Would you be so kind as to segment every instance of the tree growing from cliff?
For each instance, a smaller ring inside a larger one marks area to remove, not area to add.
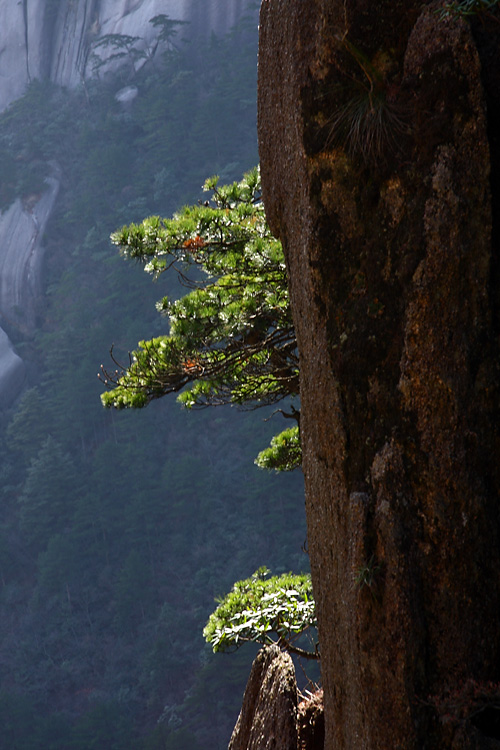
[[[319,653],[313,642],[313,650],[307,650],[300,645],[308,631],[316,628],[315,604],[312,595],[311,576],[306,574],[297,575],[287,574],[269,577],[270,571],[263,566],[247,579],[235,583],[231,591],[224,597],[218,600],[219,604],[210,617],[204,631],[205,640],[211,644],[214,652],[235,650],[246,642],[255,642],[266,646],[275,643],[288,652],[307,659],[319,659]]]
[[[144,40],[140,37],[117,33],[106,34],[98,38],[92,45],[91,57],[93,74],[98,77],[101,68],[106,67],[110,62],[127,61],[131,67],[131,74],[135,73],[137,64],[141,60],[154,57],[160,44],[164,46],[164,56],[169,58],[179,51],[173,40],[177,34],[179,26],[188,25],[187,21],[171,19],[166,14],[159,14],[150,19],[150,23],[159,31],[150,49],[144,51]],[[105,56],[101,57],[96,50],[103,50]]]
[[[139,348],[130,354],[127,365],[120,365],[112,353],[117,368],[113,371],[102,366],[100,377],[111,390],[102,395],[103,405],[118,409],[143,407],[153,400],[177,392],[179,402],[189,409],[232,403],[247,408],[276,404],[298,394],[298,360],[294,328],[291,320],[285,264],[281,245],[270,233],[262,206],[259,169],[255,168],[246,174],[241,182],[221,187],[215,177],[205,181],[205,190],[211,193],[211,199],[182,209],[171,219],[150,218],[123,228],[112,235],[112,239],[126,257],[144,262],[147,273],[157,279],[167,272],[175,274],[188,292],[177,299],[163,298],[157,305],[158,310],[168,318],[170,333],[139,343]],[[290,469],[300,464],[300,447],[296,428],[271,445],[258,461],[268,468]],[[284,414],[298,419],[298,413],[293,406]]]

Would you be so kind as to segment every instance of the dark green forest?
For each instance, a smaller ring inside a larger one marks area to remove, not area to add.
[[[18,401],[0,415],[1,480],[0,569],[0,746],[6,750],[189,750],[226,748],[256,648],[249,645],[234,654],[213,654],[202,632],[219,596],[264,564],[275,573],[307,571],[302,475],[278,475],[255,467],[254,458],[285,425],[268,409],[243,412],[229,406],[187,413],[172,398],[153,403],[144,410],[118,413],[101,408],[98,368],[109,363],[109,348],[124,361],[139,339],[164,333],[165,322],[154,307],[161,295],[179,293],[175,280],[153,283],[140,266],[119,257],[108,236],[121,225],[155,214],[168,217],[180,206],[203,199],[202,184],[213,173],[230,182],[257,163],[256,118],[257,20],[254,7],[225,38],[179,45],[136,73],[127,65],[113,78],[96,78],[77,91],[62,90],[45,81],[34,81],[24,96],[0,116],[0,206],[44,189],[44,178],[56,165],[61,173],[61,194],[45,235],[44,293],[38,302],[37,325],[30,333],[12,323],[5,328],[28,367],[26,386]],[[115,93],[126,84],[138,87],[138,97],[126,106],[115,100]]]

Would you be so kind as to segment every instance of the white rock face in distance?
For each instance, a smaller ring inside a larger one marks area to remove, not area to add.
[[[6,333],[0,328],[0,409],[9,406],[19,393],[23,385],[25,377],[25,367],[23,361],[14,351]]]
[[[149,22],[155,15],[166,14],[170,19],[190,22],[179,28],[176,40],[206,37],[213,32],[219,35],[226,33],[237,21],[248,5],[249,0],[70,0],[0,0],[0,112],[22,95],[33,79],[48,80],[71,89],[93,75],[91,52],[96,42],[105,35],[116,34],[140,37],[137,47],[146,51],[153,46],[159,31]],[[59,182],[55,174],[47,179],[49,190],[40,195],[18,200],[0,215],[0,324],[21,330],[34,324],[36,298],[39,293],[40,271],[43,252],[41,239],[57,195]],[[13,349],[5,332],[0,327],[0,409],[11,403],[20,390],[24,376],[24,365]],[[133,98],[132,86],[122,90],[125,104]],[[113,52],[113,48],[103,47],[97,49],[102,60]]]
[[[23,202],[19,198],[6,210],[0,213],[0,321],[21,330],[34,325],[35,309],[37,298],[40,293],[40,273],[43,254],[42,237],[59,189],[59,181],[56,175],[45,179],[49,188],[41,195],[28,196]],[[25,371],[23,362],[13,349],[5,331],[0,328],[0,408],[10,404],[18,394],[23,384]]]
[[[119,90],[115,95],[114,99],[122,104],[130,104],[137,96],[139,92],[137,87],[133,86],[128,86]]]
[[[189,26],[181,27],[177,36],[190,39],[215,33],[223,34],[234,25],[248,4],[248,0],[139,0],[74,0],[68,3],[55,0],[26,0],[20,3],[13,0],[0,0],[0,111],[22,94],[32,79],[49,79],[60,85],[73,87],[92,75],[92,66],[89,60],[89,52],[96,41],[107,34],[118,34],[142,37],[145,50],[158,33],[149,20],[156,15],[165,14],[170,18],[189,22]],[[99,48],[100,57],[106,56],[106,48]]]
[[[32,322],[36,298],[39,293],[40,269],[43,254],[42,237],[56,198],[59,186],[59,181],[55,176],[46,178],[48,189],[40,195],[29,196],[22,201],[18,199],[6,210],[0,213],[0,314],[3,320],[19,327],[20,319],[28,327]]]

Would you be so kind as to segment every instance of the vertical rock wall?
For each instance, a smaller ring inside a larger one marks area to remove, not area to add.
[[[37,303],[41,290],[41,270],[44,251],[43,242],[44,230],[53,208],[59,189],[59,174],[54,165],[54,174],[46,179],[49,188],[41,195],[27,196],[24,200],[18,199],[6,210],[0,213],[0,323],[5,330],[30,331],[35,324]],[[0,408],[8,407],[20,392],[24,382],[25,372],[24,363],[14,351],[6,332],[0,328]]]
[[[0,1],[0,27],[1,31],[0,54],[0,111],[4,109],[7,105],[21,95],[25,88],[28,77],[26,50],[26,26],[22,3],[14,3],[4,0]]]
[[[180,35],[192,38],[205,37],[214,31],[217,35],[225,34],[237,21],[248,6],[247,0],[172,0],[167,4],[162,0],[79,0],[72,2],[53,0],[24,0],[20,2],[0,0],[0,111],[23,93],[28,83],[35,78],[52,80],[56,84],[73,87],[92,74],[92,69],[87,62],[92,43],[109,34],[120,34],[143,37],[145,48],[153,40],[157,31],[149,22],[154,15],[166,14],[172,19],[190,22]]]
[[[43,253],[43,233],[57,196],[59,185],[59,177],[53,176],[46,179],[49,188],[40,196],[36,195],[29,196],[24,200],[18,199],[6,210],[0,214],[0,295],[0,315],[3,322],[14,327],[31,329],[35,321],[36,309],[36,299],[41,292],[40,275]]]
[[[260,650],[253,664],[243,700],[243,705],[230,741],[228,750],[293,750],[297,750],[298,743],[297,728],[297,688],[293,663],[289,655],[280,651],[277,645],[273,645]]]
[[[0,328],[0,409],[9,406],[18,394],[24,382],[25,376],[25,367],[23,361],[14,351],[6,333]]]
[[[291,299],[301,360],[301,419],[310,559],[318,614],[324,688],[327,750],[369,750],[489,747],[472,718],[477,707],[460,692],[468,680],[484,686],[499,678],[499,479],[495,461],[498,454],[498,341],[494,323],[496,298],[490,273],[492,254],[489,145],[478,54],[468,26],[411,0],[372,4],[359,0],[263,0],[259,62],[259,135],[264,199],[271,228],[283,241],[289,271]]]
[[[289,654],[280,650],[276,643],[262,648],[255,658],[245,691],[242,707],[227,750],[323,750],[324,737],[322,690],[309,695],[298,703],[299,696],[293,662]]]
[[[140,45],[147,51],[154,43],[158,31],[149,21],[156,15],[166,13],[170,18],[188,22],[179,32],[179,39],[185,37],[189,40],[206,36],[211,33],[224,34],[235,24],[248,6],[247,0],[170,0],[168,4],[161,0],[24,0],[0,0],[0,112],[23,93],[31,80],[38,79],[51,80],[57,85],[75,87],[94,74],[89,56],[94,43],[107,34],[118,34],[141,37]],[[47,178],[51,188],[43,195],[20,198],[7,210],[0,214],[0,324],[26,330],[34,323],[36,298],[39,293],[43,231],[57,196],[58,178],[53,174]],[[9,405],[22,386],[24,371],[22,361],[14,352],[6,334],[0,328],[0,407]],[[99,48],[101,57],[112,53],[112,48]]]

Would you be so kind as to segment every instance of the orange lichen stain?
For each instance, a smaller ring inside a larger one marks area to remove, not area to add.
[[[193,238],[190,238],[183,243],[183,247],[189,251],[193,251],[201,248],[205,246],[205,240],[201,236],[197,235]]]
[[[186,359],[182,364],[182,368],[185,373],[190,375],[199,373],[202,371],[202,367],[198,361],[194,359]]]
[[[381,207],[385,213],[389,226],[393,228],[399,225],[404,215],[407,197],[400,178],[396,175],[387,180],[381,189]]]

